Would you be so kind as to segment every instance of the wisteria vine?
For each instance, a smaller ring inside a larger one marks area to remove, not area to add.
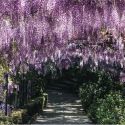
[[[8,62],[11,68],[15,70],[18,65],[25,62],[29,64],[33,64],[38,69],[42,69],[42,64],[50,59],[60,68],[68,68],[76,57],[80,57],[80,67],[87,63],[90,58],[94,61],[95,66],[101,65],[101,62],[105,62],[105,64],[109,64],[114,65],[114,63],[119,63],[121,67],[125,67],[124,49],[125,39],[125,0],[1,0],[0,7],[0,50],[1,56],[3,55]]]

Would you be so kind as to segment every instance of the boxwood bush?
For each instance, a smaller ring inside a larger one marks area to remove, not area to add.
[[[0,111],[0,125],[9,125],[13,123],[12,120],[12,118],[8,116],[5,116],[4,112]]]
[[[121,124],[125,123],[125,101],[122,97],[120,92],[110,92],[109,94],[105,95],[105,98],[103,99],[99,99],[92,104],[89,109],[89,112],[88,113],[91,118],[93,118],[93,120],[100,124]]]
[[[80,90],[80,94],[81,100],[83,107],[86,112],[95,123],[112,124],[119,124],[123,122],[124,122],[124,108],[125,110],[124,104],[125,102],[122,96],[122,89],[121,85],[117,82],[114,81],[109,73],[104,71],[90,71],[91,70],[87,71],[87,78],[86,77],[85,78],[86,74],[84,73],[85,80],[79,90]],[[87,83],[87,81],[89,73],[90,72],[90,77],[93,74],[94,77],[93,76],[91,80],[91,77],[89,79]],[[95,77],[95,79],[93,78]],[[122,110],[123,108],[123,112]]]
[[[114,82],[108,73],[106,73],[103,71],[95,71],[91,72],[89,71],[91,75],[92,76],[92,73],[95,78],[94,80],[93,76],[92,78],[90,77],[87,83],[85,79],[85,81],[80,88],[80,94],[82,101],[84,107],[86,111],[87,111],[87,110],[92,103],[99,98],[103,98],[105,94],[109,93],[112,90],[116,89],[117,83]],[[87,74],[88,75],[89,75],[88,71]],[[86,80],[86,77],[85,78]]]
[[[4,116],[1,115],[0,120],[0,125],[1,125],[8,124],[6,125],[13,124],[22,124],[31,123],[29,122],[33,120],[32,119],[34,116],[35,115],[41,112],[42,110],[43,112],[43,108],[47,105],[47,98],[48,96],[45,92],[42,96],[30,101],[28,104],[24,105],[25,106],[21,108],[23,109],[18,109],[12,110],[14,111],[10,114],[12,115],[8,117]]]
[[[28,122],[28,118],[27,111],[26,109],[16,109],[18,110],[14,110],[11,115],[13,123],[17,124],[18,122],[18,124],[27,123]]]
[[[5,116],[0,116],[0,125],[12,125],[13,124],[12,119],[11,117]]]

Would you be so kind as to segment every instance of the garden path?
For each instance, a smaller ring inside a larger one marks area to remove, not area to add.
[[[82,108],[80,100],[77,96],[70,93],[66,93],[60,92],[53,90],[55,91],[50,90],[52,91],[48,91],[48,100],[49,98],[47,108],[45,108],[42,114],[38,116],[35,122],[33,123],[36,124],[91,124],[91,122],[87,116],[85,114]]]

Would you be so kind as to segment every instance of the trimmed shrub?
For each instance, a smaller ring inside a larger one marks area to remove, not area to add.
[[[12,124],[12,120],[10,116],[5,116],[5,112],[4,114],[1,110],[0,112],[0,125],[8,125]]]
[[[86,85],[81,87],[80,90],[80,94],[81,100],[83,107],[85,110],[86,111],[87,111],[89,107],[92,103],[94,98],[94,94],[95,84],[93,83],[94,84],[88,83]]]
[[[17,124],[18,122],[18,124],[27,123],[28,121],[27,110],[25,109],[17,109],[19,110],[14,110],[11,115],[13,123]]]
[[[42,110],[43,112],[43,110],[45,103],[45,97],[43,96],[41,97],[39,97],[34,100],[32,100],[27,104],[22,108],[24,109],[18,109],[13,111],[11,115],[12,121],[12,123],[17,124],[25,124],[29,122],[35,114],[40,113]]]
[[[90,78],[87,83],[83,83],[81,87],[80,88],[80,95],[83,106],[86,112],[88,110],[90,105],[99,98],[104,98],[105,95],[110,93],[111,90],[119,90],[120,88],[118,84],[114,82],[110,75],[107,73],[103,71],[94,71],[90,73],[92,75],[93,74],[95,78],[95,80],[92,76],[92,79]],[[88,71],[87,74],[89,74]],[[94,79],[94,83],[93,81]]]
[[[44,105],[45,101],[45,97],[43,96],[41,97],[39,97],[34,100],[32,100],[27,104],[22,108],[24,109],[18,109],[13,111],[11,115],[12,121],[14,124],[24,124],[29,122],[30,119],[31,121],[32,117],[33,116],[38,113],[42,111],[43,111],[44,106],[45,104]]]
[[[12,125],[13,124],[12,119],[11,117],[5,116],[0,116],[0,125],[10,125],[11,124]]]
[[[89,113],[88,113],[91,118],[94,118],[95,121],[97,121],[97,123],[102,124],[121,124],[125,123],[125,101],[122,97],[120,92],[110,92],[110,94],[107,94],[104,99],[99,99],[94,103],[90,106]]]
[[[123,98],[124,93],[122,91],[122,85],[119,83],[114,81],[110,74],[108,72],[102,71],[92,71],[88,70],[90,71],[85,71],[84,76],[85,79],[83,84],[82,85],[79,90],[80,92],[81,101],[84,109],[89,116],[95,123],[104,124],[120,124],[125,123],[125,102]],[[88,76],[92,76],[92,78],[90,77]]]

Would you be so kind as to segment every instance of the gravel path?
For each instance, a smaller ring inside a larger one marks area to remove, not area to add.
[[[46,109],[44,109],[43,113],[39,116],[37,118],[35,122],[33,123],[36,124],[91,124],[91,122],[87,116],[85,114],[82,108],[81,103],[79,99],[79,98],[74,95],[69,93],[65,93],[56,91],[48,91],[48,105]]]

